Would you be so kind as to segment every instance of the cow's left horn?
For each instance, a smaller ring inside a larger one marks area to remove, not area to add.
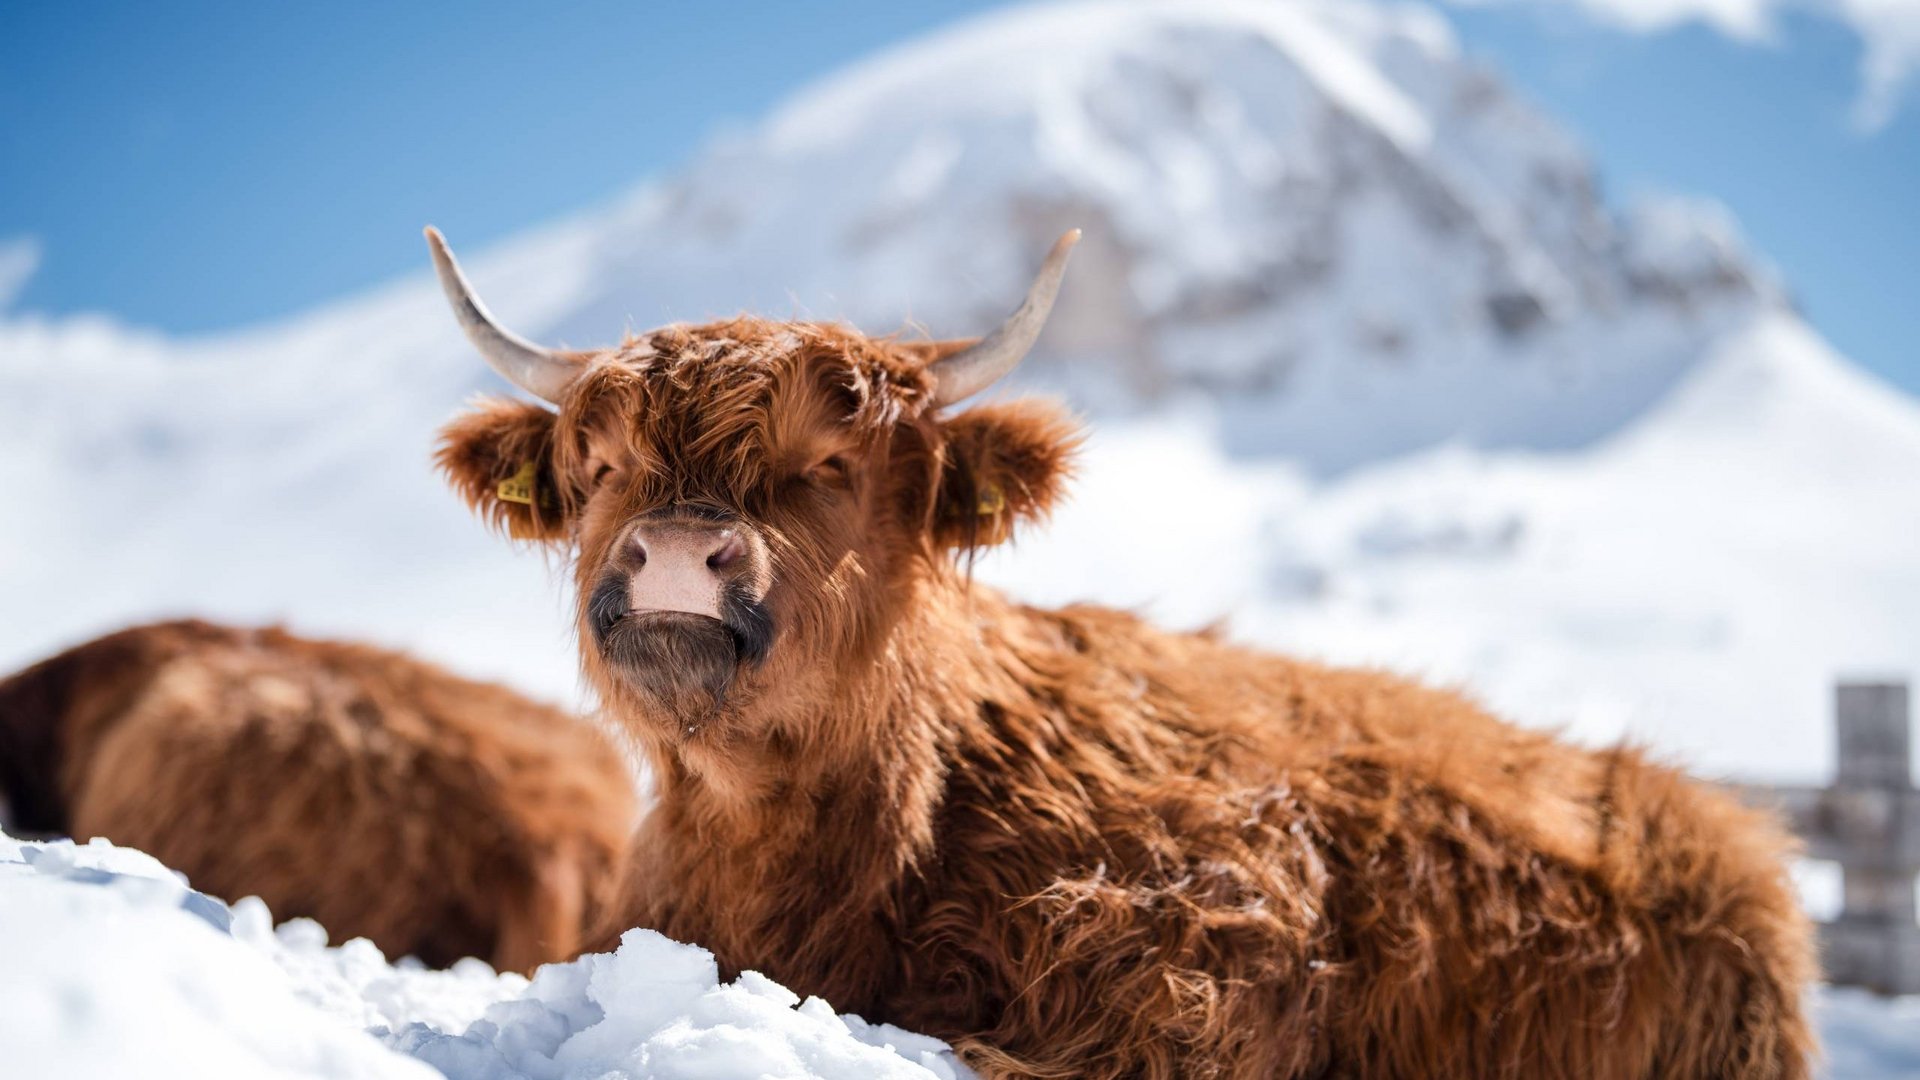
[[[537,346],[497,324],[472,289],[440,232],[430,225],[425,230],[441,286],[468,340],[473,344],[495,371],[518,387],[556,405],[569,384],[581,371],[580,363],[561,353]]]
[[[1018,309],[996,330],[971,347],[935,362],[930,369],[935,377],[935,407],[952,404],[980,392],[1013,369],[1033,347],[1045,325],[1058,292],[1071,251],[1080,238],[1080,230],[1074,229],[1061,236],[1052,248]]]

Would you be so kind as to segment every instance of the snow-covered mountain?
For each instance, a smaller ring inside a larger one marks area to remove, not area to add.
[[[1570,138],[1467,59],[1436,11],[1348,0],[1047,5],[995,14],[856,64],[629,198],[468,258],[496,312],[530,335],[580,346],[612,340],[623,328],[748,310],[964,336],[1003,316],[1050,237],[1070,225],[1088,230],[1052,328],[1023,378],[1089,411],[1099,431],[1077,499],[1052,528],[987,563],[982,573],[1039,599],[1104,598],[1191,623],[1230,613],[1242,635],[1333,658],[1378,662],[1469,684],[1514,716],[1604,738],[1627,730],[1717,772],[1816,775],[1829,759],[1825,697],[1833,675],[1862,668],[1920,675],[1920,552],[1902,531],[1920,519],[1920,407],[1855,371],[1808,328],[1721,210],[1680,200],[1620,212],[1601,199],[1593,165]],[[424,464],[434,428],[473,390],[495,385],[459,341],[422,258],[420,276],[298,320],[207,340],[173,341],[100,321],[0,317],[0,452],[10,498],[0,521],[0,667],[131,616],[188,608],[406,643],[464,668],[558,695],[574,686],[561,582],[536,556],[513,555],[467,520]]]
[[[861,325],[891,327],[907,316],[940,333],[991,325],[1023,283],[1045,238],[1077,224],[1089,237],[1034,375],[1058,382],[1103,411],[1191,395],[1234,404],[1229,432],[1239,449],[1286,453],[1321,469],[1340,469],[1455,437],[1491,447],[1576,448],[1619,428],[1671,387],[1719,330],[1779,301],[1768,274],[1751,264],[1725,215],[1685,203],[1649,207],[1622,221],[1599,202],[1591,164],[1567,137],[1461,56],[1443,20],[1429,9],[1306,2],[1072,5],[1007,13],[880,57],[801,95],[749,136],[720,145],[653,193],[604,242],[596,297],[555,319],[550,330],[586,341],[621,323],[753,308],[850,317]]]

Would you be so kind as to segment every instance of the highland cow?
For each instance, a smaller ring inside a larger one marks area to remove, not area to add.
[[[950,1039],[988,1077],[1804,1077],[1813,1045],[1801,1002],[1813,970],[1810,930],[1785,873],[1791,840],[1775,822],[1627,748],[1587,750],[1497,720],[1463,697],[1374,672],[1342,670],[1154,627],[1120,610],[1027,607],[971,580],[965,558],[1048,513],[1066,479],[1077,427],[1055,407],[1032,399],[951,411],[1011,369],[1038,337],[1077,233],[1062,238],[1012,319],[978,343],[872,338],[838,325],[745,318],[656,330],[600,351],[553,352],[504,331],[477,301],[437,232],[428,231],[437,269],[466,334],[497,371],[545,403],[490,400],[446,427],[438,459],[460,494],[495,525],[572,554],[584,674],[651,763],[658,794],[638,833],[623,920],[709,947],[728,970],[755,969],[843,1008]],[[1198,512],[1164,491],[1143,493],[1143,520]]]
[[[197,889],[230,899],[258,894],[278,917],[314,917],[337,938],[368,937],[389,956],[412,955],[437,966],[471,955],[519,972],[575,955],[617,891],[636,804],[619,752],[587,722],[494,685],[465,680],[404,655],[360,645],[307,640],[277,629],[241,630],[195,620],[135,627],[88,642],[0,681],[0,781],[16,830],[108,838],[146,851],[186,875]]]

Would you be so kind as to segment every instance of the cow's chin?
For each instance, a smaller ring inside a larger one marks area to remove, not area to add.
[[[743,665],[738,634],[723,621],[708,616],[676,612],[642,612],[622,616],[603,636],[599,646],[607,668],[628,689],[636,693],[650,706],[683,725],[695,725],[717,712],[724,704]]]

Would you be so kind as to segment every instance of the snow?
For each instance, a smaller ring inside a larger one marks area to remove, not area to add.
[[[778,112],[768,124],[771,146],[777,150],[848,143],[865,138],[881,111],[892,112],[901,93],[915,93],[932,84],[948,90],[939,100],[914,102],[917,114],[988,109],[1016,113],[1083,66],[1105,66],[1114,50],[1132,50],[1163,31],[1171,20],[1183,26],[1216,26],[1236,35],[1253,32],[1300,65],[1306,75],[1330,97],[1413,151],[1425,147],[1432,135],[1418,106],[1352,46],[1351,35],[1335,32],[1319,4],[1278,5],[1250,0],[1215,0],[1169,20],[1165,3],[1113,3],[1102,0],[1013,10],[979,19],[952,31],[894,48],[819,86]]]
[[[454,1080],[567,1080],[778,1078],[950,1080],[969,1075],[940,1041],[837,1014],[819,998],[804,1000],[755,972],[723,984],[711,954],[642,929],[628,932],[615,952],[541,968],[532,981],[469,960],[444,973],[388,963],[364,938],[328,949],[324,930],[305,919],[274,929],[264,904],[252,897],[232,906],[195,891],[151,857],[104,842],[25,842],[0,834],[0,956],[6,956],[7,979],[0,980],[0,1033],[10,1068],[25,1076],[145,1076],[413,1080],[443,1075]]]
[[[100,840],[31,842],[0,835],[0,955],[8,959],[0,990],[0,1034],[10,1070],[24,1076],[109,1076],[329,1080],[642,1080],[764,1080],[856,1078],[955,1080],[971,1075],[940,1041],[842,1014],[751,972],[723,984],[710,954],[642,929],[628,932],[615,952],[543,967],[531,981],[470,959],[443,973],[385,960],[364,938],[328,948],[325,930],[305,919],[274,927],[265,905],[251,897],[231,906],[194,891],[154,859]],[[1920,1067],[1920,999],[1880,999],[1862,993],[1821,988],[1815,1002],[1833,1076],[1859,1080],[1908,1076]]]
[[[1825,1053],[1824,1074],[1837,1080],[1869,1080],[1920,1075],[1920,1015],[1920,998],[1884,999],[1856,990],[1825,988],[1818,1002],[1818,1016]]]
[[[186,889],[149,857],[103,844],[25,844],[0,839],[0,954],[6,957],[7,978],[0,983],[0,1025],[4,1025],[9,1069],[25,1076],[155,1075],[157,1065],[170,1064],[178,1075],[277,1077],[429,1077],[432,1071],[388,1054],[374,1041],[303,1003],[271,958],[232,939],[226,906]]]

